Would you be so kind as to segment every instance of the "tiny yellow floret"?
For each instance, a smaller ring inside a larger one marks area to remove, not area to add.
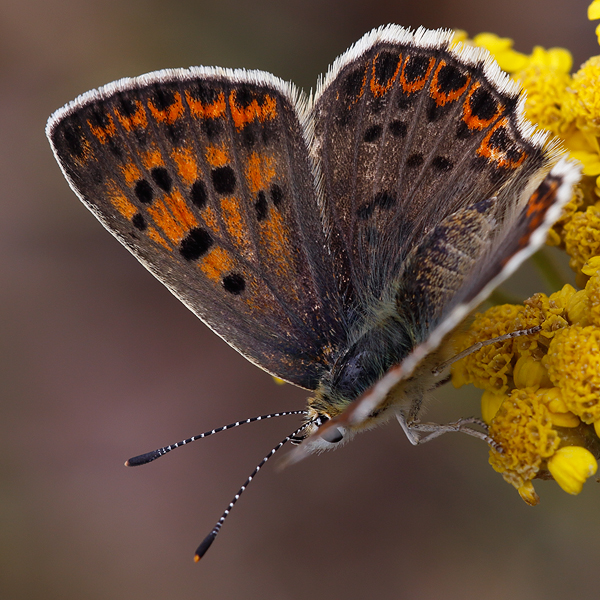
[[[557,450],[548,462],[548,468],[553,477],[564,491],[575,496],[580,493],[587,478],[595,474],[598,466],[595,457],[587,449],[577,446],[566,446]]]
[[[558,427],[573,428],[577,427],[580,423],[580,419],[575,415],[569,411],[560,391],[558,387],[554,387],[549,389],[539,388],[538,393],[542,402],[545,404],[549,411],[549,415],[553,425]]]
[[[520,357],[514,366],[513,375],[514,384],[518,388],[533,387],[531,388],[548,387],[551,385],[546,369],[540,360],[536,360],[530,356],[525,355]]]
[[[503,402],[507,397],[505,394],[498,394],[487,390],[483,392],[481,399],[481,412],[483,421],[489,425],[497,413]]]
[[[590,276],[594,275],[600,268],[600,256],[594,256],[585,263],[581,269],[584,274]]]
[[[540,503],[540,499],[537,493],[535,492],[533,484],[530,481],[525,484],[517,489],[518,492],[521,497],[529,506],[534,506]]]

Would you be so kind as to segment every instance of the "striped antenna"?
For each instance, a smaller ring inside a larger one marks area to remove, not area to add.
[[[232,499],[228,506],[216,524],[211,532],[202,542],[197,548],[194,559],[197,563],[204,555],[212,544],[219,532],[225,520],[242,494],[264,465],[281,447],[289,441],[294,439],[306,428],[314,422],[309,421],[287,436],[265,456]],[[298,411],[301,412],[305,414],[305,411]]]
[[[245,424],[278,417],[296,415],[307,415],[307,410],[297,410],[295,411],[288,411],[259,416],[240,421],[217,428],[164,447],[131,458],[125,462],[125,466],[137,466],[149,463],[175,449],[197,440],[205,438],[220,432],[235,428]],[[292,435],[296,435],[302,428],[301,428]]]

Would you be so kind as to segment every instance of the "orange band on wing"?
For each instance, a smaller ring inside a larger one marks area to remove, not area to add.
[[[185,110],[182,99],[181,94],[177,92],[174,95],[174,102],[165,108],[163,109],[156,108],[151,99],[148,100],[147,105],[152,115],[157,122],[169,125],[174,123],[178,119],[183,116]]]
[[[410,81],[406,80],[406,67],[412,56],[407,55],[402,66],[400,81],[402,88],[405,93],[413,93],[420,90],[424,87],[428,80],[436,61],[435,57],[431,57],[425,74],[421,78]]]
[[[185,94],[186,100],[190,108],[190,111],[193,116],[200,119],[204,119],[209,118],[214,119],[223,117],[226,113],[226,100],[223,92],[219,93],[216,100],[211,103],[202,103],[202,101],[195,99],[186,90]]]
[[[429,90],[430,92],[430,97],[435,100],[437,106],[444,106],[448,103],[456,101],[466,90],[469,86],[471,81],[471,76],[465,73],[465,83],[459,88],[446,92],[442,91],[439,80],[439,76],[442,69],[447,66],[446,61],[440,60],[432,79]]]
[[[147,128],[148,122],[146,112],[142,103],[138,101],[135,101],[136,109],[134,112],[128,115],[123,115],[115,106],[114,112],[121,125],[125,131],[130,132],[136,128],[140,128],[144,129]]]
[[[237,129],[240,129],[250,122],[257,120],[263,122],[266,120],[274,120],[277,116],[277,103],[275,97],[265,94],[263,102],[259,104],[259,102],[255,99],[245,106],[239,106],[236,101],[236,90],[231,90],[229,97],[229,104],[233,121]]]
[[[398,55],[398,62],[393,76],[383,85],[380,84],[376,76],[376,65],[379,54],[377,54],[373,59],[371,80],[370,81],[370,87],[371,91],[375,97],[380,97],[386,94],[394,85],[401,68],[402,58],[401,54]]]
[[[108,140],[110,138],[115,135],[116,131],[116,126],[112,117],[110,114],[105,113],[103,116],[106,120],[106,123],[103,125],[94,125],[89,119],[87,122],[91,132],[98,140],[101,144],[105,144]]]

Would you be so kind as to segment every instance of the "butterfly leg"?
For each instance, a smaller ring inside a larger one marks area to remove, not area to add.
[[[472,436],[482,440],[495,449],[501,451],[499,446],[487,433],[488,427],[481,419],[474,417],[461,418],[454,422],[445,424],[427,423],[421,423],[415,418],[409,417],[408,420],[403,413],[398,413],[397,418],[403,430],[412,444],[417,445],[430,441],[446,433],[453,432],[461,432]],[[472,426],[482,427],[483,431],[481,431]]]

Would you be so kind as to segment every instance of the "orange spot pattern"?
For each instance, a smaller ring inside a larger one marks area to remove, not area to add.
[[[209,118],[214,119],[223,117],[226,113],[226,100],[223,92],[219,93],[216,100],[212,103],[208,103],[204,104],[199,100],[194,99],[188,92],[185,92],[186,100],[189,106],[191,115],[199,119],[205,119]]]
[[[168,125],[172,124],[183,115],[185,111],[181,95],[179,92],[174,94],[174,102],[164,109],[157,109],[150,98],[147,102],[148,107],[152,115],[157,122]]]
[[[265,190],[276,174],[274,158],[267,155],[256,152],[252,152],[249,156],[246,163],[246,177],[249,188],[252,194],[256,193],[260,190]]]
[[[246,234],[248,230],[240,210],[240,199],[233,196],[221,198],[222,217],[224,221],[227,231],[239,248],[249,250],[249,245]]]
[[[287,232],[281,215],[276,211],[270,211],[270,216],[268,220],[261,223],[261,230],[262,234],[266,240],[265,246],[270,260],[277,266],[275,270],[278,275],[282,277],[287,275],[292,267],[292,259],[286,242]]]
[[[215,283],[220,283],[225,274],[233,270],[235,263],[231,256],[226,250],[219,246],[214,246],[202,259],[200,263],[200,267],[206,276]]]
[[[436,61],[435,57],[430,58],[426,73],[419,79],[415,79],[411,81],[407,81],[405,73],[406,67],[411,58],[411,55],[407,55],[402,66],[402,69],[400,77],[400,83],[402,86],[404,92],[408,94],[418,91],[424,88],[429,78]]]
[[[136,109],[130,116],[122,115],[116,107],[114,110],[115,114],[119,122],[128,133],[137,128],[146,129],[148,124],[146,112],[142,103],[138,101],[135,101]]]
[[[445,60],[440,60],[432,79],[430,86],[430,97],[435,100],[437,106],[444,106],[448,103],[453,102],[459,99],[469,86],[471,81],[471,76],[466,74],[466,80],[462,87],[452,91],[445,93],[440,89],[439,80],[438,80],[440,72],[447,64]]]
[[[219,167],[223,166],[229,162],[230,160],[227,147],[224,142],[221,146],[209,145],[206,150],[205,155],[206,159],[210,166],[215,167]]]
[[[148,227],[147,232],[148,236],[155,242],[163,246],[166,250],[172,251],[171,247],[167,243],[158,231],[153,227]]]
[[[526,216],[530,220],[532,229],[537,228],[541,223],[547,209],[552,203],[552,199],[556,196],[558,188],[558,183],[555,179],[549,183],[543,185],[543,193],[540,192],[540,188],[533,193],[527,204]]]
[[[522,148],[518,159],[513,159],[509,158],[507,152],[490,144],[493,134],[503,129],[506,136],[512,138],[508,129],[509,118],[505,117],[498,120],[490,130],[482,141],[476,152],[477,154],[497,163],[498,167],[514,169],[520,166],[528,155]]]
[[[185,183],[190,184],[194,182],[198,177],[198,165],[196,161],[194,153],[191,148],[184,147],[186,148],[176,148],[171,151],[171,157],[175,164],[176,164],[179,175]]]
[[[108,196],[112,205],[125,219],[130,220],[134,215],[138,213],[138,209],[129,200],[124,194],[113,187],[113,189],[108,192]]]
[[[130,186],[142,177],[140,169],[133,163],[128,163],[120,167],[120,168],[123,175],[127,184]]]
[[[240,129],[249,123],[256,120],[263,122],[266,120],[274,120],[277,116],[276,98],[266,94],[262,103],[260,103],[255,99],[250,102],[247,106],[243,107],[239,106],[236,102],[236,90],[232,90],[229,95],[229,104],[233,121],[237,129]]]
[[[474,115],[471,106],[471,99],[475,91],[481,87],[479,83],[475,82],[469,91],[465,99],[463,106],[463,119],[470,130],[482,130],[488,127],[497,119],[498,119],[502,111],[501,105],[497,102],[497,109],[494,115],[488,119],[482,119]]]
[[[213,209],[209,205],[202,210],[202,217],[205,223],[214,233],[219,234],[220,230],[218,222],[217,217]]]
[[[141,158],[143,166],[147,169],[150,170],[155,167],[161,166],[165,165],[161,152],[157,149],[154,149],[142,154]]]
[[[392,77],[383,85],[380,84],[376,76],[376,65],[379,54],[378,54],[373,58],[372,69],[372,73],[370,83],[370,87],[371,91],[375,97],[381,97],[387,93],[395,84],[401,66],[402,58],[401,54],[398,55],[398,61],[396,69]]]
[[[179,244],[189,230],[197,226],[198,222],[187,206],[182,196],[179,191],[174,191],[173,193],[164,197],[164,199],[157,200],[150,206],[147,209],[154,221],[162,230],[168,239],[174,244]]]
[[[111,115],[105,114],[107,121],[106,125],[94,125],[89,119],[87,122],[91,132],[98,140],[101,144],[105,144],[116,132],[116,126],[113,119]]]

